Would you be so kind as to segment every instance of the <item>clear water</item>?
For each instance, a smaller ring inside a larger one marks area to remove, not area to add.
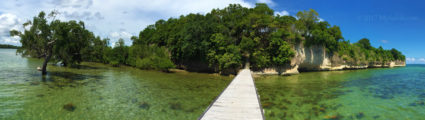
[[[41,119],[46,120],[69,119],[97,119],[101,120],[108,119],[177,119],[182,120],[197,119],[213,100],[228,84],[232,78],[208,74],[180,72],[168,73],[141,70],[128,67],[113,67],[97,63],[84,63],[78,68],[68,68],[50,65],[48,68],[49,74],[43,78],[35,68],[41,65],[42,61],[37,59],[25,58],[15,55],[15,49],[0,49],[0,119]],[[420,120],[425,118],[425,65],[409,65],[406,67],[344,71],[320,72],[309,72],[291,76],[263,76],[255,77],[256,86],[259,93],[262,105],[265,110],[265,116],[267,120],[282,119],[292,119],[299,120],[310,119],[314,120],[333,119],[364,119],[397,120],[401,119]]]
[[[41,65],[42,61],[37,59],[25,58],[15,55],[15,49],[0,49],[0,119],[38,119],[47,120],[70,119],[82,120],[85,119],[100,120],[113,119],[117,120],[126,119],[158,119],[162,120],[175,119],[184,120],[197,119],[214,99],[230,82],[232,78],[209,74],[180,72],[172,73],[167,73],[141,70],[129,67],[112,67],[97,63],[83,63],[79,69],[56,66],[52,65],[48,66],[48,76],[42,77],[36,67]]]
[[[425,65],[407,65],[406,67],[373,69],[346,71],[318,72],[309,72],[291,76],[264,76],[256,77],[256,84],[260,97],[262,105],[265,110],[265,116],[267,120],[282,119],[292,119],[299,120],[310,119],[314,120],[329,119],[341,119],[346,120],[357,119],[374,120],[372,119],[387,120],[421,120],[425,119]]]

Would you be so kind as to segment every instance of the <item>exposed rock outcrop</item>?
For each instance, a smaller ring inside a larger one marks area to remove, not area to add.
[[[335,70],[354,69],[378,68],[384,68],[404,66],[406,65],[405,61],[394,61],[383,63],[377,62],[365,64],[366,63],[355,63],[357,64],[347,62],[337,55],[331,55],[326,52],[326,48],[323,46],[314,46],[306,47],[302,44],[294,45],[294,49],[296,53],[292,60],[290,64],[282,67],[273,67],[264,69],[260,71],[253,71],[253,74],[275,74],[284,75],[297,74],[301,71],[331,71]]]

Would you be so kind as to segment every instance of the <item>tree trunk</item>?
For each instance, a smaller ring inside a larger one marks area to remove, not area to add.
[[[47,73],[46,69],[48,61],[49,61],[52,55],[50,54],[46,56],[44,62],[43,61],[42,71],[42,75],[46,75]]]

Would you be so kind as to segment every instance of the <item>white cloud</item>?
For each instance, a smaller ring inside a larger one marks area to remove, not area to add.
[[[379,41],[385,44],[389,42],[388,40],[381,40]]]
[[[22,23],[22,19],[21,21],[16,15],[8,13],[6,13],[0,15],[0,44],[8,44],[19,45],[19,37],[15,36],[14,37],[10,37],[10,33],[9,35],[10,30],[21,30],[20,24]]]
[[[319,18],[319,22],[325,21],[323,18]]]
[[[406,61],[409,62],[415,62],[417,60],[414,58],[406,58]]]
[[[288,11],[284,10],[280,12],[275,12],[275,15],[285,16],[289,16],[290,15]]]
[[[4,36],[7,32],[7,36],[8,35],[10,30],[13,29],[19,29],[18,25],[19,25],[21,20],[17,18],[17,16],[13,14],[8,13],[2,14],[0,16],[0,35]]]
[[[15,44],[20,44],[19,39],[20,41],[20,37],[16,36],[12,36],[14,37],[8,37],[4,38],[4,42],[7,44],[12,44],[17,45]]]
[[[91,0],[54,0],[49,2],[51,2],[51,3],[60,7],[67,7],[82,8],[86,8],[90,7],[93,3],[93,1]]]
[[[406,63],[409,64],[425,64],[425,58],[417,58],[409,57],[407,58],[406,59]]]
[[[130,39],[133,35],[129,33],[124,31],[119,31],[121,32],[111,32],[109,35],[111,39],[111,46],[114,46],[115,44],[115,42],[119,41],[117,40],[121,38],[125,40],[126,40],[125,43],[127,45],[131,45],[131,41],[129,41]]]
[[[119,32],[114,32],[110,33],[109,37],[110,35],[110,37],[120,39],[118,38],[128,39],[132,37],[130,36],[134,36],[133,35],[127,32],[123,31]]]
[[[111,41],[116,38],[111,36],[115,31],[119,31],[120,37],[133,35],[137,36],[140,31],[144,29],[148,25],[153,24],[160,19],[167,19],[171,17],[177,17],[191,13],[198,13],[205,14],[215,8],[223,8],[231,4],[240,4],[245,7],[253,7],[254,3],[243,0],[153,0],[128,0],[124,1],[114,0],[47,0],[43,1],[35,0],[28,0],[24,1],[16,0],[1,0],[0,5],[0,14],[2,15],[6,13],[12,15],[17,15],[13,18],[17,18],[24,21],[31,20],[31,18],[37,15],[41,11],[49,12],[55,9],[61,13],[57,18],[61,20],[83,20],[85,23],[87,28],[102,37],[107,37],[111,38]],[[270,5],[275,3],[271,0],[259,0],[256,2],[264,2]],[[12,28],[15,26],[8,26],[5,28],[0,28],[0,35],[6,29]],[[22,27],[22,23],[15,22],[18,27]],[[0,43],[5,42],[5,38],[0,38]],[[126,43],[129,43],[129,37],[125,37]],[[127,34],[122,34],[123,31]]]

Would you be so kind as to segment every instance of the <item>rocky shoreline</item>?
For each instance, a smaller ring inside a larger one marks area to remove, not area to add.
[[[267,68],[260,70],[253,70],[251,74],[262,75],[287,75],[298,74],[303,71],[326,71],[349,70],[359,69],[376,68],[384,68],[401,67],[406,66],[405,61],[392,61],[384,63],[378,62],[369,63],[362,61],[363,64],[359,64],[360,62],[356,64],[350,63],[341,59],[338,55],[329,55],[325,50],[324,46],[317,46],[305,47],[301,44],[294,46],[296,53],[294,58],[292,59],[290,64],[283,66]]]

